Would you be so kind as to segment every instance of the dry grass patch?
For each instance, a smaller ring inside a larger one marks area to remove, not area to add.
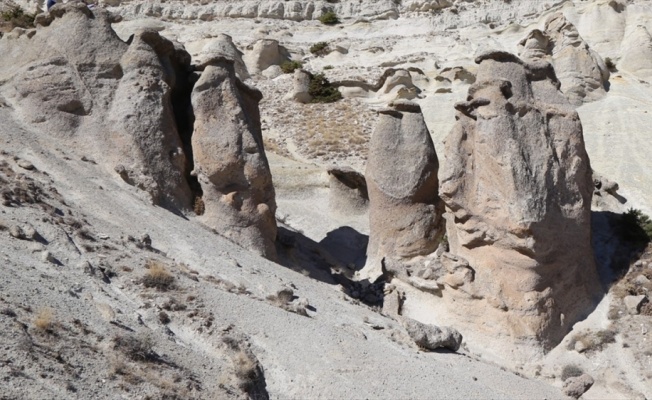
[[[40,332],[51,333],[55,325],[54,318],[54,311],[50,308],[44,308],[39,311],[34,320],[33,323],[35,329]]]
[[[153,260],[148,260],[145,266],[148,270],[141,280],[141,283],[146,287],[151,288],[155,288],[159,290],[169,290],[174,288],[175,278],[160,261]]]

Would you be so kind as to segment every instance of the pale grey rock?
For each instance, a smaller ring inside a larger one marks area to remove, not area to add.
[[[626,307],[629,314],[635,315],[639,313],[641,306],[646,299],[646,295],[638,295],[636,296],[632,295],[624,297],[623,301]]]
[[[380,111],[380,117],[371,138],[368,159],[365,176],[369,195],[369,208],[370,232],[366,266],[363,271],[371,278],[377,277],[381,272],[381,265],[383,258],[408,259],[416,256],[428,254],[435,251],[443,234],[443,205],[438,194],[438,179],[437,175],[439,164],[435,149],[420,108],[417,104],[405,101],[398,101],[391,104],[391,108]]]
[[[312,97],[309,92],[309,87],[311,79],[311,74],[303,69],[298,69],[294,71],[291,91],[285,96],[285,99],[294,101],[302,104],[311,103]]]
[[[367,211],[369,200],[365,176],[349,167],[338,167],[328,169],[329,181],[329,209],[333,212],[344,215],[356,215],[363,214]]]
[[[198,65],[199,68],[202,68],[213,59],[221,57],[233,60],[236,73],[239,78],[244,81],[250,77],[249,73],[243,59],[243,54],[235,45],[231,36],[224,34],[220,34],[204,46],[194,63]]]
[[[235,77],[234,61],[222,58],[213,60],[203,71],[192,92],[192,102],[195,118],[192,140],[194,159],[194,170],[202,187],[205,212],[199,219],[225,236],[244,247],[271,259],[276,259],[275,242],[277,230],[275,216],[276,206],[271,174],[263,145],[258,104],[262,97],[260,92],[242,83]]]
[[[618,64],[618,69],[632,73],[639,77],[644,78],[652,77],[652,36],[646,27],[642,25],[638,25],[630,34],[624,36],[621,46],[622,52],[622,56]]]
[[[649,279],[644,275],[639,275],[634,279],[634,283],[640,285],[645,285],[649,283],[650,283],[650,279]]]
[[[24,160],[20,159],[22,160],[18,160],[17,165],[21,168],[22,168],[26,170],[32,170],[35,168],[33,164],[30,162],[26,160]]]
[[[557,77],[561,84],[561,90],[573,105],[580,105],[585,102],[598,100],[606,94],[605,87],[610,77],[610,73],[602,57],[589,46],[580,35],[575,26],[567,20],[562,13],[555,13],[547,19],[543,32],[537,29],[532,31],[523,39],[519,43],[520,54],[523,59],[531,61],[548,61],[552,63]]]
[[[185,155],[176,125],[170,96],[179,78],[189,66],[189,56],[184,50],[153,31],[144,30],[136,33],[131,46],[124,43],[111,28],[114,17],[101,7],[91,10],[82,3],[57,4],[49,13],[39,15],[35,34],[11,38],[3,37],[0,41],[0,51],[4,56],[0,61],[0,92],[22,118],[36,129],[46,128],[49,135],[80,150],[110,171],[121,164],[120,175],[127,182],[148,192],[154,203],[173,209],[186,209],[190,207],[191,192],[185,179]]]
[[[441,348],[447,348],[453,351],[457,351],[462,343],[463,337],[457,330],[451,327],[440,327],[422,323],[412,319],[403,317],[402,320],[403,325],[406,329],[409,335],[420,348],[428,350],[435,350]]]
[[[243,58],[248,70],[252,74],[258,74],[270,67],[274,65],[279,65],[290,59],[288,51],[282,46],[280,46],[278,41],[273,39],[261,39],[254,44],[251,49],[246,52]]]
[[[26,238],[25,234],[20,226],[16,225],[14,225],[9,228],[9,232],[10,236],[15,238],[18,239],[24,239]]]
[[[546,62],[526,63],[508,52],[492,51],[479,55],[476,60],[479,65],[476,82],[469,89],[467,101],[456,104],[457,123],[445,141],[446,166],[440,173],[440,196],[446,204],[447,233],[451,253],[464,258],[474,272],[474,279],[462,286],[465,290],[443,290],[443,296],[463,326],[491,321],[493,332],[516,341],[529,340],[547,349],[556,345],[575,322],[591,311],[601,291],[591,245],[591,201],[593,186],[590,164],[578,115],[560,91],[553,68]]]
[[[593,386],[594,380],[589,374],[583,374],[578,377],[572,377],[568,379],[564,382],[563,390],[564,394],[568,396],[576,399],[580,397]]]

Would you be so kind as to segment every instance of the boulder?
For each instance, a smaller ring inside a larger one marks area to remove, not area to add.
[[[447,348],[453,351],[457,351],[462,343],[463,337],[457,330],[451,327],[440,327],[422,323],[404,316],[401,320],[409,335],[420,348],[427,350],[435,350],[441,348]]]
[[[247,86],[237,79],[233,60],[218,57],[208,62],[192,92],[192,103],[195,119],[192,143],[194,154],[194,172],[202,188],[205,210],[200,220],[235,242],[270,259],[276,259],[275,242],[277,230],[275,215],[276,206],[271,174],[263,145],[258,104],[262,97],[259,91]]]
[[[645,26],[639,25],[634,28],[632,32],[624,37],[621,46],[622,56],[618,64],[618,69],[632,73],[641,78],[648,78],[652,77],[652,37]]]
[[[273,65],[279,65],[290,59],[288,51],[282,46],[280,46],[278,40],[268,39],[261,39],[254,44],[251,49],[247,51],[244,57],[244,61],[250,74],[258,74]]]
[[[23,120],[38,130],[48,132],[50,142],[55,141],[90,156],[111,173],[117,169],[124,180],[147,191],[154,203],[176,210],[189,209],[192,195],[186,180],[187,169],[186,158],[173,115],[172,93],[184,78],[189,66],[189,56],[183,49],[153,31],[144,30],[136,33],[131,46],[121,40],[110,27],[114,17],[102,8],[91,10],[82,3],[72,2],[53,6],[49,13],[39,14],[36,29],[25,35],[7,36],[0,39],[0,93]]]
[[[305,104],[311,102],[312,98],[309,92],[309,88],[311,79],[310,73],[306,71],[301,69],[294,70],[292,89],[285,97],[286,100],[292,100],[299,103]]]
[[[363,272],[371,279],[377,278],[382,272],[381,262],[384,258],[407,259],[435,251],[443,234],[443,205],[438,194],[439,181],[437,176],[439,165],[434,146],[419,106],[414,103],[406,101],[398,101],[390,104],[390,108],[381,110],[379,120],[371,138],[365,177],[369,194],[370,220],[370,232],[367,263]]]
[[[646,299],[645,295],[631,295],[624,297],[623,301],[627,309],[628,313],[634,315],[639,314],[642,305]]]
[[[584,40],[579,34],[575,26],[566,19],[562,13],[555,13],[546,22],[544,32],[537,29],[532,31],[519,43],[520,55],[524,60],[533,61],[547,60],[553,64],[558,79],[561,83],[561,90],[573,105],[580,105],[584,102],[588,102],[597,100],[606,94],[605,87],[610,75],[609,71],[603,59]]]
[[[441,293],[461,324],[483,325],[485,333],[493,337],[502,337],[511,342],[532,343],[544,349],[555,347],[576,321],[589,314],[601,293],[591,243],[591,200],[593,185],[589,158],[585,148],[580,119],[574,108],[559,90],[560,84],[551,65],[544,61],[528,63],[507,52],[491,51],[479,55],[475,60],[479,65],[476,83],[469,88],[467,101],[455,104],[457,122],[445,141],[446,166],[441,172],[440,195],[446,205],[447,232],[450,252],[465,259],[474,273],[473,281],[464,283],[464,291],[448,286]]]
[[[564,394],[568,396],[576,399],[580,397],[593,386],[594,380],[589,374],[583,374],[577,377],[573,377],[569,378],[564,382],[563,389]]]
[[[349,167],[338,167],[328,169],[329,181],[329,207],[332,212],[344,215],[356,215],[363,214],[367,211],[369,199],[368,195],[367,186],[364,175],[356,171]]]

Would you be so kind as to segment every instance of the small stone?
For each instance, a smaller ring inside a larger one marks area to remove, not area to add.
[[[410,336],[420,348],[428,350],[434,350],[438,348],[447,348],[454,351],[458,350],[462,342],[463,338],[461,334],[455,329],[451,327],[440,327],[419,322],[408,318],[404,318],[403,324]]]
[[[56,261],[55,257],[52,254],[52,253],[46,250],[41,253],[41,260],[44,262],[55,263]]]
[[[572,397],[577,399],[581,396],[593,386],[594,380],[591,376],[587,374],[580,375],[582,376],[568,378],[564,383],[563,391],[567,396]]]
[[[580,340],[579,340],[575,343],[574,350],[577,351],[579,353],[581,353],[587,350],[587,347],[585,343]]]
[[[9,230],[9,234],[13,237],[19,239],[25,239],[25,235],[21,227],[16,225],[13,225]]]
[[[641,295],[635,296],[629,295],[631,296],[626,296],[623,300],[626,307],[630,315],[634,315],[638,314],[641,306],[646,297],[645,295]]]
[[[25,160],[19,160],[17,163],[19,167],[20,167],[26,170],[32,170],[35,168],[33,164]]]
[[[645,285],[651,282],[650,281],[645,275],[640,275],[635,278],[634,283],[638,285]]]
[[[40,236],[36,230],[32,225],[26,224],[23,230],[26,239],[31,240],[35,240],[39,238]]]

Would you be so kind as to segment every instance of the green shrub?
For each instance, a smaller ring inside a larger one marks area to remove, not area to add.
[[[328,66],[324,66],[323,69],[326,70],[330,70],[334,68],[332,65],[326,65]]]
[[[312,103],[330,103],[338,101],[342,98],[341,94],[336,87],[332,86],[326,77],[322,74],[317,74],[312,76],[310,81],[309,88],[309,93],[312,97]]]
[[[10,23],[14,27],[19,27],[27,29],[34,27],[34,23],[35,15],[27,13],[20,7],[16,6],[0,13],[0,21]]]
[[[604,60],[606,66],[610,72],[617,72],[617,68],[615,64],[611,58],[610,57],[606,57]]]
[[[283,62],[280,66],[281,70],[285,73],[293,73],[296,69],[300,69],[303,67],[303,63],[299,61],[290,60],[292,61],[287,61]]]
[[[630,208],[627,212],[623,213],[621,221],[621,233],[624,239],[630,241],[640,243],[648,243],[652,238],[652,220],[638,209]]]
[[[310,52],[318,56],[324,55],[328,53],[329,51],[327,42],[320,42],[313,44],[310,48]]]
[[[335,13],[335,12],[331,11],[327,11],[327,12],[323,14],[318,18],[320,22],[326,25],[334,25],[340,22]]]

